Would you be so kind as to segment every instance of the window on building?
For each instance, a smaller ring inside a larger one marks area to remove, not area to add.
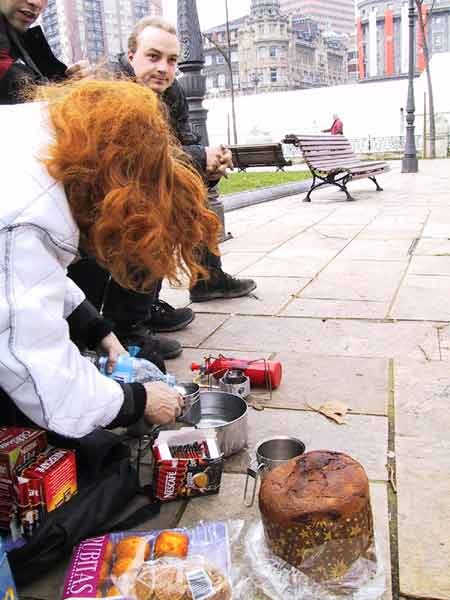
[[[207,77],[206,80],[206,87],[208,90],[214,87],[214,78],[212,77]]]
[[[259,58],[265,58],[267,55],[267,48],[264,46],[262,46],[258,48],[258,54]]]
[[[271,46],[270,49],[270,57],[277,57],[279,54],[279,48],[275,46]]]
[[[218,77],[218,85],[219,89],[224,89],[226,86],[226,81],[225,74],[219,74]]]
[[[231,54],[231,62],[238,62],[239,58],[238,56],[238,52],[236,51],[232,51]]]
[[[221,54],[217,54],[216,57],[216,64],[224,64],[225,62],[224,56]]]
[[[211,66],[212,64],[212,56],[209,54],[205,56],[205,66]]]
[[[270,81],[273,82],[277,82],[278,80],[278,73],[276,68],[271,68],[270,71]]]

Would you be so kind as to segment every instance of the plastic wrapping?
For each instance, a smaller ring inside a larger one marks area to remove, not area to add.
[[[92,598],[115,598],[119,600],[202,600],[208,598],[212,600],[231,600],[232,596],[230,579],[232,570],[231,563],[230,536],[235,538],[242,525],[241,522],[206,522],[189,529],[175,529],[144,532],[132,532],[114,533],[85,540],[76,547],[67,573],[62,599],[66,600]],[[167,581],[167,588],[151,585],[155,574],[161,575],[162,571],[166,574],[158,582]],[[215,595],[205,595],[200,593],[203,589],[209,592],[213,591]],[[142,585],[136,586],[138,578]],[[191,587],[195,592],[189,595]]]
[[[386,578],[383,565],[377,556],[375,541],[369,549],[364,558],[357,559],[346,573],[339,577],[331,578],[337,573],[331,573],[329,578],[325,572],[323,581],[318,583],[271,552],[266,543],[262,521],[251,525],[245,537],[245,553],[248,564],[247,573],[251,580],[252,587],[260,589],[272,600],[321,600],[340,600],[344,598],[354,600],[377,600],[381,598],[386,588]],[[319,561],[324,550],[321,546],[317,546],[308,558],[307,566],[311,566],[315,561]]]
[[[136,578],[134,586],[137,600],[159,600],[163,599],[192,600],[232,600],[232,592],[231,583],[226,575],[202,556],[193,556],[187,559],[163,558],[143,564]]]

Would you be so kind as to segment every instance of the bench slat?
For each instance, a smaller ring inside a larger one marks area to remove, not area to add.
[[[354,153],[348,150],[339,150],[341,151],[325,152],[316,152],[318,151],[310,152],[304,152],[304,157],[311,161],[318,160],[329,157],[334,158],[355,158]]]
[[[343,166],[355,168],[378,168],[387,164],[383,162],[372,162],[366,163],[358,161],[352,160],[325,160],[323,161],[318,161],[314,163],[307,163],[314,168],[325,167],[330,167],[337,166],[341,167]]]

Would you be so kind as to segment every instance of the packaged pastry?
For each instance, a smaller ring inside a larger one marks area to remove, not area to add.
[[[229,580],[217,567],[210,564],[201,555],[187,559],[167,558],[161,558],[143,565],[137,576],[135,586],[135,595],[137,600],[232,600],[232,589]]]
[[[194,600],[209,599],[228,600],[231,596],[229,577],[231,570],[231,561],[227,523],[222,522],[201,523],[193,528],[143,532],[129,532],[115,533],[85,540],[76,547],[66,578],[62,600],[94,598],[114,598],[122,600],[135,600],[139,597],[162,600]],[[155,573],[161,574],[162,569],[173,586],[173,595],[171,586],[164,588],[149,585]],[[212,596],[202,596],[198,590],[214,591]],[[177,564],[184,564],[188,569],[178,568]],[[194,595],[188,593],[192,587]],[[191,566],[196,563],[198,570]],[[202,564],[203,572],[198,566]],[[136,585],[139,578],[140,586]]]

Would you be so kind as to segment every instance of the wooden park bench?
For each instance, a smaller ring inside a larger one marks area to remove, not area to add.
[[[361,161],[353,151],[349,141],[343,135],[298,135],[290,134],[284,138],[283,143],[293,145],[301,149],[304,158],[313,176],[313,182],[304,201],[309,203],[312,191],[324,185],[335,185],[346,193],[347,200],[354,200],[346,187],[349,182],[357,179],[368,178],[375,183],[377,192],[382,190],[377,181],[376,176],[390,170],[389,165],[383,161]]]
[[[233,164],[240,172],[245,170],[250,167],[258,167],[275,166],[279,170],[284,170],[284,166],[290,166],[293,161],[286,160],[283,154],[281,143],[269,143],[265,144],[237,145],[228,146],[232,153]]]

